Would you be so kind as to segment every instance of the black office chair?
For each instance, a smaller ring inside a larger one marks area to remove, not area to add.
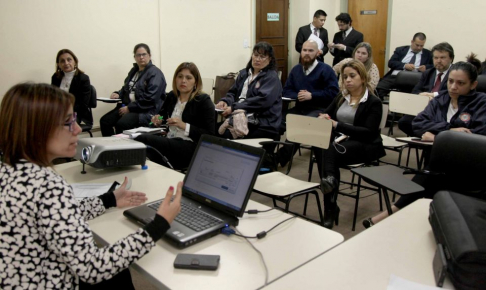
[[[436,136],[432,149],[429,163],[428,170],[420,171],[411,171],[414,173],[437,176],[447,184],[447,189],[466,194],[469,193],[480,193],[484,196],[486,189],[486,183],[483,178],[486,171],[486,136],[461,132],[449,131],[443,131]]]
[[[91,94],[88,105],[88,108],[91,115],[91,120],[93,120],[92,113],[92,108],[96,108],[97,106],[97,95],[96,90],[93,85],[90,85],[91,89]],[[93,122],[86,122],[86,120],[82,120],[79,117],[77,121],[80,126],[82,130],[82,132],[88,132],[91,138],[93,136],[91,131],[93,126]]]
[[[479,75],[477,80],[478,82],[478,84],[476,88],[476,91],[486,93],[486,75]]]
[[[395,87],[398,91],[406,93],[411,93],[416,84],[419,83],[422,74],[421,72],[409,71],[403,70],[398,73],[396,79],[395,83]]]

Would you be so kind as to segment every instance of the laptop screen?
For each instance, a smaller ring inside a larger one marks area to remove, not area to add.
[[[227,208],[234,212],[240,212],[246,204],[252,189],[264,150],[255,148],[218,138],[213,137],[211,138],[203,138],[200,143],[185,178],[184,187],[184,191],[199,196],[198,200],[202,199],[213,206],[218,207],[215,203]],[[211,139],[219,139],[219,142],[211,142]]]

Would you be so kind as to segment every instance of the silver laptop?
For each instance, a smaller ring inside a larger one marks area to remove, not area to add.
[[[228,225],[237,226],[238,218],[243,215],[254,185],[265,152],[263,149],[203,134],[196,149],[184,180],[181,203],[182,207],[181,213],[176,217],[164,238],[179,248],[184,248],[218,234],[222,228]],[[125,216],[144,225],[152,221],[162,200],[153,202],[124,211]]]

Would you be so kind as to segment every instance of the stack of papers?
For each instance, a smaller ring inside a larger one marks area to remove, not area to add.
[[[145,133],[158,133],[164,130],[161,128],[154,128],[144,127],[140,127],[138,128],[128,130],[124,130],[123,133],[124,134],[128,134]]]

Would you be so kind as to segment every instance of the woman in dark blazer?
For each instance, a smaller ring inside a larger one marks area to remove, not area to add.
[[[248,124],[249,133],[243,138],[268,138],[276,140],[279,138],[279,128],[282,116],[282,102],[281,98],[282,90],[282,86],[278,76],[275,55],[273,47],[268,42],[259,42],[254,46],[252,56],[245,69],[240,71],[235,83],[225,96],[215,107],[224,110],[223,116],[227,117],[233,112],[240,109],[244,110],[248,113],[255,113],[259,125]],[[234,139],[227,128],[222,135],[224,138]]]
[[[321,179],[321,189],[324,195],[325,216],[324,226],[332,229],[333,223],[338,223],[339,209],[336,202],[340,177],[339,166],[373,161],[386,155],[382,143],[379,127],[382,116],[382,104],[379,98],[371,94],[368,84],[368,77],[366,69],[360,61],[353,60],[341,67],[341,79],[343,90],[333,101],[323,114],[318,117],[327,119],[332,121],[333,131],[331,141],[343,135],[348,136],[338,143],[333,141],[327,150],[314,149]]]
[[[57,53],[56,60],[56,70],[51,79],[51,85],[58,87],[62,90],[73,94],[75,98],[74,110],[77,114],[77,121],[79,125],[82,122],[87,125],[93,126],[93,117],[91,112],[89,109],[89,104],[91,96],[91,89],[89,76],[85,74],[78,66],[78,59],[72,51],[68,49],[62,49]]]
[[[151,135],[145,135],[139,136],[136,140],[144,143],[156,149],[166,157],[171,165],[176,169],[183,169],[187,167],[191,160],[197,144],[202,134],[207,134],[214,135],[215,129],[215,107],[212,101],[208,95],[202,92],[202,79],[197,67],[194,63],[186,62],[179,65],[174,74],[172,86],[173,90],[167,95],[159,115],[155,115],[152,119],[154,126],[158,127],[165,123],[169,125],[169,131],[166,137]],[[148,149],[147,156],[149,159],[162,165],[167,166],[158,153]]]

